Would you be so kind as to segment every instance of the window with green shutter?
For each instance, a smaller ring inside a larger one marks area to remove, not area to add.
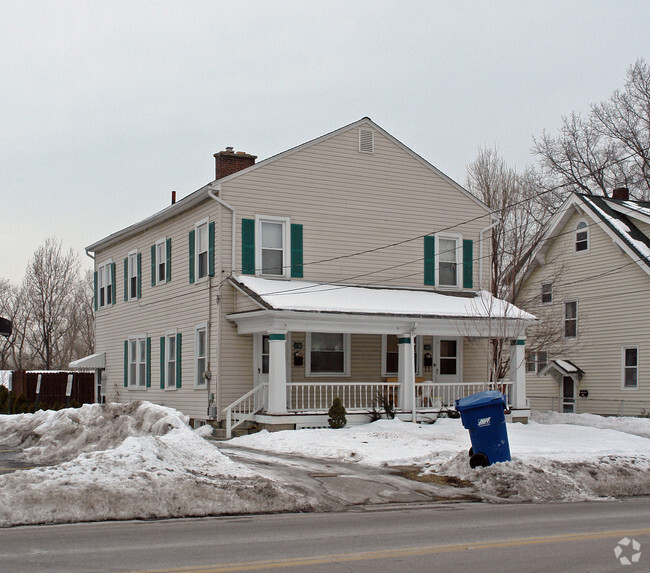
[[[466,238],[463,242],[463,288],[473,288],[473,241]]]
[[[242,274],[255,274],[255,220],[251,219],[242,219]]]
[[[189,246],[189,282],[194,284],[195,280],[195,231],[191,230],[188,235],[189,241],[188,248]]]
[[[433,286],[435,283],[435,236],[424,236],[424,284]]]
[[[303,225],[299,224],[291,224],[291,277],[296,278],[303,278]]]
[[[182,336],[180,332],[176,334],[176,387],[180,389],[182,385],[182,365],[181,361],[182,355]]]
[[[165,358],[166,336],[161,336],[160,339],[160,388],[165,390],[165,367],[166,363]]]

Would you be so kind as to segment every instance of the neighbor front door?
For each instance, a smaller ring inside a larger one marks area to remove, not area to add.
[[[562,385],[562,413],[575,413],[575,386],[573,378],[564,375]]]

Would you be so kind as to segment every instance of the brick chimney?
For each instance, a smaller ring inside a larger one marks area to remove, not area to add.
[[[629,200],[629,189],[626,187],[618,187],[620,188],[615,188],[612,192],[612,198],[615,199],[627,201]]]
[[[242,151],[235,152],[233,147],[226,147],[226,149],[215,154],[214,154],[216,165],[216,179],[220,179],[251,166],[255,164],[256,156],[248,154]]]

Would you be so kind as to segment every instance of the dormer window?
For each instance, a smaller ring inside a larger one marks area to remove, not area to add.
[[[589,247],[588,234],[588,226],[585,221],[581,221],[576,225],[575,242],[575,251],[578,252],[583,251],[587,251]]]

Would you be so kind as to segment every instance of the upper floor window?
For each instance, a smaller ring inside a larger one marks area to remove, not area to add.
[[[622,352],[623,388],[638,388],[638,347],[623,347]]]
[[[306,341],[307,351],[307,363],[306,374],[314,376],[327,375],[349,376],[350,367],[349,363],[350,357],[350,335],[341,333],[330,333],[308,332]]]
[[[583,251],[587,251],[589,247],[588,232],[588,224],[584,221],[579,221],[576,227],[575,238],[575,251],[578,252]]]
[[[194,228],[189,234],[189,279],[191,283],[205,279],[209,276],[214,276],[215,270],[215,251],[214,247],[215,235],[215,222],[210,222],[207,218],[196,224]]]
[[[546,304],[551,303],[553,299],[553,284],[550,282],[546,283],[541,283],[540,288],[541,303]]]
[[[171,280],[171,239],[167,238],[162,238],[155,243],[151,248],[151,282],[152,286],[163,284]]]
[[[98,266],[96,284],[96,300],[97,308],[102,308],[114,304],[115,265],[110,260]]]
[[[436,259],[438,263],[437,268],[438,279],[437,284],[442,287],[458,287],[460,283],[459,280],[459,272],[461,267],[460,260],[460,239],[457,237],[452,237],[438,236],[436,241],[437,253]]]
[[[127,279],[125,298],[127,300],[133,300],[140,297],[141,283],[141,254],[136,251],[130,252],[125,262],[125,271]]]
[[[289,235],[290,225],[288,218],[270,217],[257,217],[257,223],[259,240],[257,246],[259,266],[258,273],[262,275],[275,276],[289,276],[291,268],[289,247],[291,240]]]
[[[577,311],[578,305],[577,301],[568,301],[564,303],[564,334],[566,338],[573,338],[577,337],[577,324],[578,318]]]
[[[206,222],[196,227],[196,261],[197,279],[201,279],[207,277],[208,273],[208,223]]]

